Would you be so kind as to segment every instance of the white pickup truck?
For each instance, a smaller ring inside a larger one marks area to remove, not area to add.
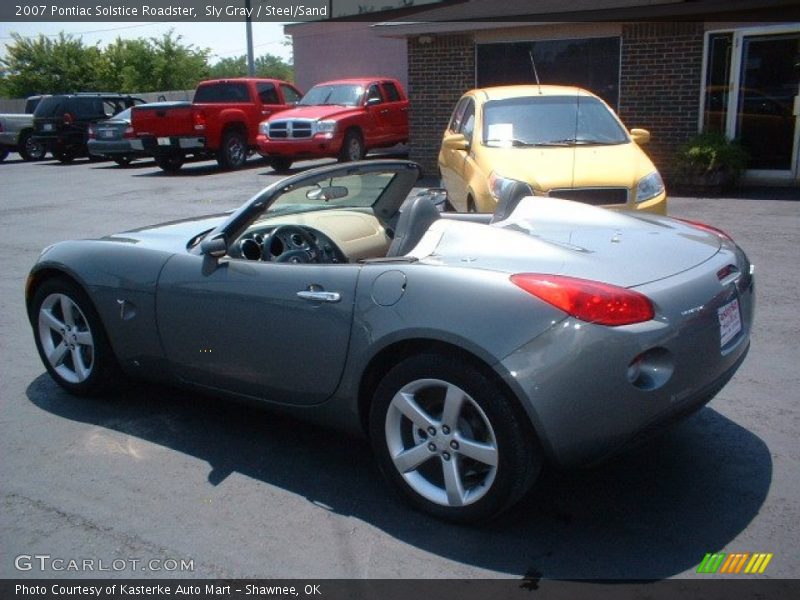
[[[43,96],[31,96],[26,100],[25,113],[21,114],[0,114],[0,162],[4,161],[10,152],[18,152],[25,161],[42,160],[46,153],[45,147],[41,144],[33,141],[32,136],[34,132],[33,121],[33,112]]]

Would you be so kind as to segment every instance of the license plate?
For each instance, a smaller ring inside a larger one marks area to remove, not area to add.
[[[53,125],[49,123],[45,123],[44,125],[43,123],[43,130],[46,131],[52,131],[53,129]]]
[[[168,137],[158,137],[157,140],[158,145],[164,146],[168,146],[171,145],[171,139]]]
[[[114,131],[112,130],[106,130],[102,131],[102,137],[107,138],[113,138],[114,136]]]
[[[738,299],[734,299],[718,309],[718,317],[720,325],[720,346],[723,347],[737,335],[742,329],[741,319]]]

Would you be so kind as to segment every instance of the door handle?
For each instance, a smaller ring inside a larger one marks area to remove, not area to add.
[[[380,114],[386,114],[390,111],[388,109],[384,109],[380,111]]]
[[[310,301],[336,303],[341,300],[341,296],[339,292],[319,291],[304,290],[297,292],[297,296],[302,299]]]

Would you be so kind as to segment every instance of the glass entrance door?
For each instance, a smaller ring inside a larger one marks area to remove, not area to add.
[[[734,128],[734,137],[738,138],[749,152],[748,169],[755,171],[775,171],[796,175],[798,142],[797,96],[800,91],[800,32],[780,35],[741,35],[740,65]]]

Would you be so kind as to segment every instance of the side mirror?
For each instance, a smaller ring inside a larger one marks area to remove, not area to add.
[[[216,258],[219,258],[223,256],[227,253],[227,244],[224,235],[220,234],[210,239],[204,239],[201,243],[200,247],[202,254]]]
[[[630,130],[631,137],[632,137],[634,142],[640,145],[646,144],[650,141],[651,135],[649,131],[645,129],[635,128]]]
[[[459,133],[451,134],[445,136],[442,143],[443,147],[452,150],[467,150],[469,147],[469,143],[463,134]]]
[[[366,100],[366,106],[373,106],[381,103],[382,99],[379,97],[371,97]]]

